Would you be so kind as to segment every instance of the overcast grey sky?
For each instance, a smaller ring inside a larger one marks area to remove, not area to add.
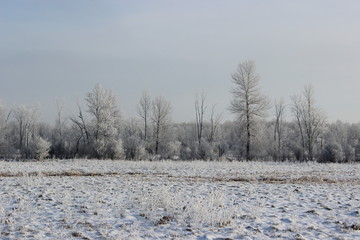
[[[173,119],[178,122],[194,120],[194,98],[196,93],[205,92],[208,105],[217,104],[217,111],[222,112],[225,120],[234,119],[227,109],[231,96],[231,75],[239,62],[248,59],[255,59],[263,91],[271,98],[282,98],[290,104],[289,96],[301,92],[305,84],[312,82],[319,105],[325,110],[330,121],[341,120],[352,122],[360,122],[360,1],[335,1],[327,0],[291,1],[287,0],[261,1],[210,1],[170,1],[63,0],[54,1],[38,0],[0,0],[0,99],[8,106],[15,104],[39,104],[43,118],[51,122],[55,117],[56,100],[63,101],[68,113],[74,111],[78,100],[82,103],[86,93],[99,83],[104,87],[113,89],[118,97],[121,110],[125,118],[136,115],[136,105],[143,91],[147,90],[151,96],[161,95],[170,100],[173,108]]]

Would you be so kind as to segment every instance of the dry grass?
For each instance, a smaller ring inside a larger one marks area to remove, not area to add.
[[[88,172],[82,171],[75,169],[71,169],[73,170],[61,171],[58,172],[54,171],[29,172],[25,173],[19,172],[0,172],[0,177],[36,177],[40,176],[45,177],[81,177],[126,175],[137,177],[151,177],[158,176],[172,180],[190,182],[258,182],[278,184],[290,184],[313,183],[319,183],[317,184],[326,183],[326,184],[333,183],[351,183],[356,185],[360,185],[360,181],[356,180],[342,179],[337,180],[326,178],[319,176],[310,175],[306,175],[294,178],[290,178],[287,176],[282,176],[278,174],[271,173],[257,177],[236,177],[232,178],[224,177],[215,177],[193,176],[175,176],[170,174],[164,173],[160,173],[128,172]]]
[[[350,226],[350,228],[356,231],[360,231],[360,223],[358,224],[354,224]]]

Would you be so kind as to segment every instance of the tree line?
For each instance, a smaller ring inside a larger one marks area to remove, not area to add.
[[[57,120],[51,124],[39,121],[39,111],[36,107],[20,105],[9,109],[0,103],[0,158],[34,159],[55,158],[62,159],[81,158],[146,160],[168,159],[241,160],[311,161],[326,162],[349,162],[360,161],[360,124],[350,124],[339,121],[332,123],[327,123],[325,114],[316,104],[314,90],[311,85],[306,85],[300,94],[291,96],[291,103],[287,105],[280,99],[272,101],[260,89],[260,78],[256,71],[255,62],[248,60],[239,64],[231,76],[233,86],[230,92],[232,97],[228,109],[236,116],[234,121],[223,122],[220,114],[216,112],[216,104],[209,107],[204,93],[196,95],[193,108],[195,121],[185,123],[176,123],[171,119],[172,110],[171,103],[162,96],[151,97],[147,91],[143,93],[137,105],[137,116],[126,120],[121,114],[116,96],[111,89],[105,89],[99,84],[86,94],[83,105],[79,104],[77,112],[70,116],[64,116],[61,104],[57,106]],[[285,116],[292,116],[292,120],[285,121]]]

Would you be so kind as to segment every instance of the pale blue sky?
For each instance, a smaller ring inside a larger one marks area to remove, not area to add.
[[[360,122],[360,13],[360,1],[334,1],[324,0],[292,1],[286,0],[280,1],[208,1],[172,1],[60,0],[56,1],[38,0],[0,0],[0,99],[8,106],[15,104],[39,104],[43,119],[51,121],[55,118],[56,100],[63,101],[68,113],[75,112],[77,100],[83,103],[84,95],[99,82],[103,87],[113,89],[119,99],[119,104],[125,118],[136,116],[136,105],[143,91],[147,89],[152,96],[162,95],[172,102],[174,120],[178,122],[194,120],[193,106],[195,94],[205,92],[209,106],[216,103],[218,112],[222,112],[225,121],[235,118],[227,110],[231,96],[231,75],[239,62],[248,59],[256,61],[263,91],[271,98],[282,98],[290,104],[289,96],[301,92],[306,83],[314,84],[318,104],[326,111],[330,122],[339,119],[351,122]]]

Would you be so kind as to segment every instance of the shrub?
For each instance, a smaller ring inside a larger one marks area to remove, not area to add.
[[[50,151],[51,143],[39,136],[34,136],[31,148],[31,152],[35,159],[40,160],[42,160],[48,156]]]
[[[319,161],[324,162],[341,162],[343,158],[343,153],[342,149],[340,145],[336,143],[328,143],[330,144],[326,144],[322,153],[321,160]]]

